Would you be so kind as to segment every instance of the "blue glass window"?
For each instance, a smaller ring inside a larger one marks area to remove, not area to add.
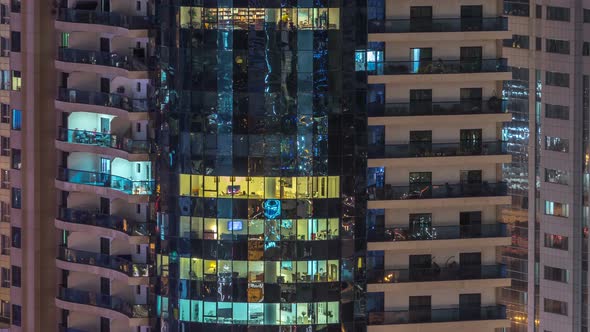
[[[20,110],[14,109],[12,111],[12,118],[11,129],[14,130],[21,130],[22,124],[22,114]]]

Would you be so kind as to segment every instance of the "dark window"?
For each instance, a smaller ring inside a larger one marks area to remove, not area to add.
[[[9,189],[10,185],[10,170],[0,169],[0,188],[3,189]]]
[[[21,162],[21,150],[19,149],[12,149],[12,161],[11,165],[13,169],[15,169],[20,170],[22,165]]]
[[[0,278],[1,278],[1,282],[0,286],[3,288],[10,288],[10,269],[6,268],[1,268],[1,272],[0,270],[1,275]]]
[[[536,42],[535,49],[535,50],[540,51],[542,50],[542,38],[540,37],[536,37],[535,42]]]
[[[16,209],[20,209],[21,207],[21,189],[19,188],[11,188],[11,203],[12,207]]]
[[[570,8],[566,7],[557,7],[547,6],[546,17],[547,20],[562,21],[569,22],[570,20]]]
[[[19,326],[21,326],[21,306],[13,304],[12,305],[12,325]]]
[[[536,5],[536,18],[538,19],[542,19],[542,5]]]
[[[566,302],[555,300],[544,298],[544,311],[550,313],[562,315],[566,315],[567,317],[567,302]]]
[[[569,107],[567,106],[545,104],[545,117],[548,118],[556,119],[569,120]]]
[[[570,53],[570,46],[569,41],[550,39],[546,39],[546,52],[550,53],[565,54],[567,54],[566,55]]]
[[[10,123],[10,119],[9,106],[8,104],[0,104],[0,123],[6,123],[6,124]]]
[[[563,87],[569,87],[569,74],[567,73],[551,72],[547,71],[546,74],[546,79],[545,81],[546,85],[552,86]]]
[[[0,248],[1,252],[0,253],[3,255],[8,255],[10,254],[11,242],[10,237],[5,235],[0,235]]]
[[[0,38],[0,56],[4,57],[8,57],[10,54],[10,42],[9,38],[1,37]]]
[[[1,152],[0,150],[0,155],[5,156],[10,156],[10,138],[8,137],[1,136],[0,139],[0,146]]]
[[[548,266],[544,266],[544,279],[554,281],[566,283],[569,282],[569,271],[565,269],[557,268]]]
[[[141,1],[136,1],[136,10],[139,11],[141,10]]]
[[[561,250],[568,250],[568,237],[560,235],[545,233],[544,236],[544,246],[548,248],[551,248]]]
[[[583,42],[583,46],[582,55],[585,56],[590,56],[590,42]]]
[[[583,17],[584,23],[590,23],[590,9],[584,9],[583,12]]]
[[[11,227],[12,247],[17,248],[21,248],[21,228],[17,227]]]
[[[12,269],[12,286],[17,287],[21,287],[21,268],[18,266],[14,266],[13,264]]]
[[[549,183],[553,183],[558,184],[567,185],[569,181],[569,176],[568,172],[559,170],[545,168],[545,181]]]
[[[564,138],[556,137],[546,136],[545,143],[545,149],[547,150],[559,152],[569,152],[569,140]]]
[[[505,39],[503,42],[503,46],[506,47],[519,48],[528,49],[529,47],[529,37],[524,35],[512,35],[512,39]]]
[[[11,31],[11,52],[21,52],[21,35],[19,31]]]

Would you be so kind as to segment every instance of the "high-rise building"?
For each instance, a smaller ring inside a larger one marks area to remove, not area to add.
[[[504,306],[499,305],[498,290],[511,285],[505,266],[497,262],[497,248],[511,243],[505,225],[500,222],[499,206],[510,204],[506,183],[502,181],[502,165],[511,161],[506,142],[502,141],[502,125],[512,119],[501,94],[503,81],[512,78],[507,60],[501,57],[501,40],[511,35],[499,1],[475,1],[468,4],[458,3],[395,1],[370,1],[369,6],[369,49],[367,54],[369,146],[368,165],[368,209],[367,306],[369,331],[495,331],[510,326]]]
[[[504,87],[505,95],[516,101],[518,111],[513,113],[515,125],[506,128],[505,137],[515,143],[514,156],[521,155],[507,170],[505,177],[514,183],[513,207],[521,211],[521,215],[507,213],[508,217],[521,224],[520,231],[513,234],[513,245],[503,252],[503,258],[513,266],[514,287],[505,294],[505,304],[521,312],[511,318],[515,321],[512,331],[588,331],[588,239],[589,144],[589,99],[590,83],[587,57],[590,53],[590,45],[587,40],[590,18],[590,1],[504,1],[505,14],[510,15],[511,38],[505,41],[503,53],[508,56],[513,67],[513,78]]]

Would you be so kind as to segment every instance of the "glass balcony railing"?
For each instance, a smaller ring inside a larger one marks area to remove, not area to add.
[[[477,101],[422,102],[400,103],[368,103],[368,114],[370,117],[391,116],[418,116],[441,115],[459,115],[482,114],[493,114],[506,113],[507,109],[507,101],[493,97],[486,101],[476,100]]]
[[[146,62],[135,57],[134,56],[96,51],[67,48],[60,48],[58,52],[58,61],[87,64],[114,67],[125,69],[131,71],[147,71],[150,67]]]
[[[498,223],[493,224],[467,225],[445,226],[433,226],[411,227],[405,226],[381,228],[373,228],[368,230],[367,239],[369,242],[402,241],[437,240],[462,239],[471,238],[481,238],[504,237],[508,236],[506,224]]]
[[[87,331],[75,328],[68,327],[62,324],[61,323],[58,327],[58,331],[61,332],[87,332]]]
[[[144,140],[134,140],[130,138],[121,138],[113,134],[90,131],[75,129],[71,129],[59,127],[58,140],[64,142],[91,145],[116,149],[128,152],[133,154],[150,153],[151,146],[150,141]]]
[[[424,157],[438,157],[461,156],[494,155],[499,155],[506,154],[507,143],[500,141],[489,142],[473,141],[467,141],[458,143],[432,143],[428,142],[392,145],[369,145],[368,154],[368,158],[401,158]]]
[[[508,19],[505,17],[493,17],[489,18],[445,18],[423,19],[397,19],[375,20],[369,21],[369,33],[399,33],[422,32],[460,32],[483,31],[508,31]]]
[[[130,318],[149,318],[151,315],[151,307],[146,304],[131,304],[117,297],[91,292],[68,288],[61,286],[59,290],[58,298],[63,301],[99,307],[120,312]]]
[[[369,325],[409,324],[414,323],[424,323],[445,322],[462,321],[485,320],[493,320],[506,319],[506,308],[500,305],[483,307],[469,306],[462,308],[455,308],[433,309],[429,308],[399,311],[373,312],[369,313]]]
[[[147,16],[128,16],[112,12],[101,12],[89,10],[82,10],[66,8],[60,8],[57,21],[76,23],[93,24],[113,26],[129,29],[148,29],[153,27],[153,21]]]
[[[59,212],[58,219],[65,222],[87,225],[105,228],[119,231],[131,236],[149,236],[155,233],[155,224],[151,223],[129,221],[125,218],[117,216],[99,213],[95,211],[80,210],[62,207],[60,207]]]
[[[60,88],[57,100],[65,102],[110,107],[121,109],[130,112],[147,112],[150,110],[151,104],[150,100],[146,99],[135,99],[119,94],[77,90],[73,89]]]
[[[144,181],[137,181],[110,174],[97,172],[78,170],[59,167],[57,180],[73,183],[110,188],[130,194],[135,195],[151,195],[154,189],[154,180]]]
[[[131,277],[149,277],[153,275],[154,269],[153,265],[140,263],[134,263],[130,261],[131,256],[129,254],[129,259],[115,256],[72,249],[61,246],[58,249],[58,259],[68,262],[73,263],[95,266],[114,270],[125,274]]]
[[[442,281],[463,280],[488,279],[506,278],[506,268],[502,265],[484,265],[480,266],[461,266],[442,268],[438,267],[403,269],[368,269],[367,276],[368,283],[393,283],[416,282]]]
[[[369,75],[397,75],[420,74],[446,74],[469,73],[500,72],[509,72],[506,58],[494,59],[477,59],[447,60],[440,59],[436,60],[404,61],[387,61],[374,63],[374,69],[367,71]]]
[[[411,186],[395,186],[387,185],[383,188],[378,188],[372,187],[368,188],[368,194],[369,200],[394,200],[417,199],[448,198],[471,197],[500,196],[507,196],[507,184],[504,182],[492,183],[484,182],[482,183],[448,184],[441,185],[423,184],[415,184]]]

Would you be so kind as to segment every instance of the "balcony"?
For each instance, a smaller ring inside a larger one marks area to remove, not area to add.
[[[68,327],[62,324],[61,324],[59,325],[58,326],[58,331],[61,332],[87,332],[87,331],[75,328]]]
[[[407,226],[402,226],[368,230],[367,240],[370,242],[394,242],[417,241],[447,240],[470,239],[475,239],[494,238],[499,237],[503,238],[508,236],[506,224],[498,223],[493,224],[470,225],[442,226],[429,226],[416,229],[412,229]]]
[[[131,254],[127,258],[72,249],[61,246],[58,249],[57,259],[65,262],[96,267],[112,270],[123,274],[128,277],[135,278],[147,278],[154,275],[154,266],[149,264],[139,263],[135,263],[131,261]],[[59,268],[70,270],[69,268],[63,268],[67,266],[63,266]],[[81,269],[81,271],[86,271],[88,270]]]
[[[489,18],[445,18],[423,19],[387,19],[382,21],[378,20],[369,21],[369,33],[402,33],[425,32],[469,32],[492,31],[508,31],[508,19],[505,17],[491,17]]]
[[[496,306],[479,307],[457,308],[431,309],[425,309],[380,312],[375,312],[369,313],[369,319],[368,323],[370,326],[375,325],[419,324],[426,323],[461,322],[470,321],[475,321],[506,320],[506,307],[498,305]],[[486,330],[493,330],[493,326],[489,326]],[[484,331],[476,329],[470,331]],[[372,330],[377,332],[377,329]]]
[[[141,79],[148,78],[147,71],[151,68],[145,59],[140,59],[130,55],[123,55],[115,53],[110,53],[97,51],[66,48],[59,48],[56,65],[59,70],[66,72],[79,71],[93,72],[105,74],[106,73],[119,76],[127,77],[131,79]],[[102,66],[108,68],[101,68],[95,66]],[[72,66],[71,64],[81,64]],[[106,69],[111,67],[113,70]]]
[[[471,101],[425,102],[397,103],[388,103],[384,104],[376,103],[368,103],[368,113],[369,117],[392,117],[415,116],[426,116],[467,115],[492,114],[502,114],[507,112],[507,101],[493,97],[486,101]]]
[[[60,207],[57,221],[68,224],[63,227],[56,227],[62,229],[66,229],[70,231],[88,231],[88,228],[83,226],[90,226],[105,230],[109,235],[111,230],[116,232],[113,237],[123,233],[133,244],[147,243],[147,237],[155,233],[155,225],[152,223],[130,221],[122,217],[106,214],[101,214],[96,211],[79,210],[64,207]],[[81,227],[77,227],[72,225],[84,225]],[[131,238],[138,238],[132,241]]]
[[[507,143],[500,141],[485,142],[473,141],[466,141],[458,143],[417,143],[390,145],[373,145],[369,147],[368,158],[414,158],[437,157],[471,156],[488,155],[494,155],[507,154],[506,149]]]
[[[122,138],[114,134],[59,127],[58,137],[57,141],[62,142],[82,145],[73,150],[71,146],[61,144],[57,144],[57,148],[64,151],[73,152],[77,151],[88,152],[107,155],[111,155],[132,161],[141,160],[147,160],[151,151],[151,145],[150,141],[144,140],[135,140],[126,137]],[[125,153],[117,153],[110,149],[118,150]],[[84,148],[84,146],[91,147],[99,147],[92,149]],[[133,155],[144,155],[142,156],[131,156]]]
[[[476,204],[487,204],[491,205],[510,204],[510,198],[507,194],[507,184],[504,182],[492,183],[484,182],[482,183],[446,184],[442,185],[422,184],[415,184],[411,186],[395,186],[387,185],[383,188],[378,188],[372,187],[368,188],[369,209],[390,208],[400,208],[427,207],[448,206]]]
[[[426,268],[402,269],[390,269],[386,270],[370,269],[367,274],[367,281],[369,284],[380,283],[397,283],[420,282],[447,281],[477,279],[493,279],[506,278],[506,268],[502,265],[485,265],[483,266],[461,266],[445,268],[436,267]]]
[[[154,189],[154,180],[142,181],[133,180],[110,174],[91,171],[64,168],[60,167],[58,171],[57,181],[66,182],[75,186],[57,185],[59,189],[69,191],[89,191],[100,195],[113,197],[118,196],[121,198],[128,198],[127,195],[136,196],[144,196],[151,195]],[[89,187],[104,188],[108,190],[101,190],[89,190]],[[76,186],[77,185],[83,185],[83,187]],[[118,193],[123,195],[116,195]]]
[[[147,16],[128,16],[112,12],[101,12],[90,10],[83,10],[67,8],[60,8],[57,18],[57,21],[72,23],[90,24],[111,26],[115,27],[119,27],[130,30],[148,29],[154,26],[153,21]]]
[[[147,114],[141,114],[148,112],[152,106],[151,100],[147,99],[133,99],[121,94],[96,92],[92,91],[85,91],[73,89],[60,88],[58,94],[57,101],[73,105],[60,105],[62,110],[73,112],[77,111],[107,114],[118,116],[127,116],[134,120],[147,119]]]
[[[145,325],[149,325],[149,318],[152,314],[150,305],[144,304],[133,304],[129,303],[124,300],[117,297],[69,288],[62,287],[59,288],[56,304],[60,308],[72,311],[83,311],[113,319],[119,319],[123,317],[130,319],[130,325],[134,326]]]

